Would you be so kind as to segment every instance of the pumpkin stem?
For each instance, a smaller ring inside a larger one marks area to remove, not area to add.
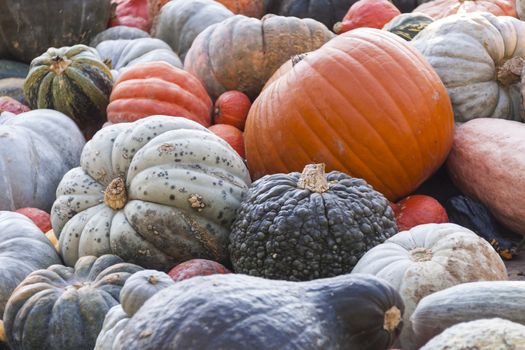
[[[335,23],[333,27],[333,31],[337,34],[341,34],[340,33],[342,30],[343,24],[342,22],[339,22]]]
[[[326,178],[325,171],[325,166],[324,162],[319,164],[310,164],[306,165],[297,183],[297,187],[302,189],[306,189],[312,192],[322,193],[327,191],[329,188],[329,184]]]
[[[114,210],[122,209],[127,202],[127,193],[125,183],[123,177],[118,177],[113,179],[104,192],[104,203]]]
[[[516,83],[520,81],[521,79],[522,70],[524,65],[524,59],[520,57],[514,57],[505,61],[498,67],[496,71],[497,75],[497,79],[502,86],[508,86]]]
[[[416,262],[422,262],[431,260],[433,255],[431,250],[426,248],[420,247],[419,247],[410,251],[410,255],[412,260]]]
[[[103,61],[103,62],[110,70],[113,69],[112,66],[112,59],[110,58],[105,58]]]
[[[148,277],[148,280],[147,280],[149,284],[156,285],[158,282],[158,280],[156,276],[154,275],[152,275]]]
[[[57,75],[61,75],[69,66],[72,62],[72,61],[64,57],[58,55],[51,58],[52,62],[49,69]]]
[[[401,312],[396,306],[392,306],[390,309],[385,312],[384,317],[384,323],[383,327],[386,331],[391,332],[393,332],[397,328],[401,321]]]

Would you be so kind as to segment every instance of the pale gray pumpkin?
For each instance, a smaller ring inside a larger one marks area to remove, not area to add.
[[[55,194],[58,184],[65,173],[72,168],[78,166],[82,149],[85,143],[85,139],[76,125],[69,117],[57,111],[40,109],[23,113],[17,116],[11,113],[5,112],[0,115],[0,210],[13,210],[24,207],[34,207],[49,211],[55,199]]]
[[[398,233],[370,250],[359,260],[352,273],[365,273],[372,274],[389,282],[401,295],[405,304],[404,325],[400,337],[400,343],[402,348],[407,350],[416,349],[410,318],[420,299],[428,295],[458,284],[477,281],[507,280],[507,272],[504,264],[499,256],[489,243],[471,231],[459,225],[447,223],[445,224],[426,224],[417,226],[409,230]]]
[[[480,12],[449,16],[431,23],[411,41],[412,45],[423,54],[436,71],[447,88],[453,106],[456,122],[465,122],[474,118],[499,118],[521,121],[523,117],[522,96],[520,91],[521,74],[525,52],[525,23],[515,18],[507,16],[495,16],[489,13]]]
[[[458,324],[446,330],[423,346],[420,350],[467,350],[471,349],[488,350],[504,350],[508,349],[519,350],[525,350],[525,326],[500,318],[494,318],[490,319],[484,319],[468,322]]]
[[[121,304],[113,306],[106,315],[102,328],[97,338],[94,350],[112,350],[116,348],[122,341],[121,336],[123,330],[127,325],[131,317],[123,310]]]
[[[148,33],[138,28],[125,26],[121,25],[121,26],[110,27],[99,33],[91,40],[89,46],[94,47],[98,46],[102,42],[108,40],[130,40],[142,38],[149,38],[150,36]]]
[[[229,231],[237,209],[250,183],[248,171],[243,161],[227,143],[197,123],[181,117],[153,116],[131,123],[119,123],[103,128],[86,145],[81,156],[81,167],[73,169],[64,176],[57,190],[57,198],[51,213],[53,229],[59,240],[60,250],[66,264],[72,265],[82,256],[112,253],[147,268],[166,270],[180,262],[194,258],[205,258],[224,262],[228,260],[227,248]]]
[[[234,15],[233,13],[220,3],[212,0],[195,0],[191,1],[183,0],[171,0],[163,6],[160,12],[155,18],[152,26],[151,33],[152,37],[161,39],[170,45],[179,56],[183,60],[198,34],[211,25],[218,23]]]
[[[183,65],[177,54],[171,49],[169,45],[159,39],[149,38],[138,38],[140,39],[122,40],[106,40],[97,45],[96,49],[105,63],[109,65],[112,70],[114,81],[123,70],[134,65],[148,62],[159,61],[166,62],[181,69]]]

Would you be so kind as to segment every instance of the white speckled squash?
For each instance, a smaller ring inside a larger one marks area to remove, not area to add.
[[[419,301],[424,297],[430,294],[461,283],[478,281],[507,280],[507,274],[505,265],[490,244],[470,230],[455,224],[428,224],[416,226],[408,231],[400,232],[379,245],[371,249],[360,259],[351,273],[365,273],[372,274],[389,282],[401,295],[405,304],[404,325],[400,338],[401,347],[405,350],[417,349],[414,344],[412,327],[410,317]]]
[[[446,17],[430,24],[411,41],[412,45],[423,54],[436,71],[445,85],[450,96],[457,122],[465,122],[474,118],[496,118],[516,120],[523,120],[522,98],[520,90],[522,59],[525,55],[525,23],[513,17],[503,16],[498,17],[488,13],[469,13]]]
[[[60,181],[64,174],[72,168],[78,166],[81,152],[86,141],[77,126],[69,117],[57,111],[40,109],[27,112],[17,115],[5,112],[0,115],[0,210],[13,210],[25,207],[35,207],[49,212],[55,198],[55,192]]]
[[[458,324],[446,330],[423,346],[420,350],[467,350],[471,349],[476,350],[521,350],[525,349],[525,326],[500,318],[495,318],[491,319],[484,319],[468,322]]]
[[[111,125],[102,129],[86,144],[81,157],[81,166],[72,170],[65,175],[57,190],[57,199],[53,206],[51,218],[54,231],[59,239],[61,253],[66,264],[71,266],[82,256],[112,253],[146,268],[165,270],[180,262],[194,258],[203,258],[225,262],[228,258],[227,249],[229,230],[237,208],[250,183],[248,171],[241,158],[227,143],[199,124],[185,118],[164,116],[152,116],[133,123],[123,123]]]

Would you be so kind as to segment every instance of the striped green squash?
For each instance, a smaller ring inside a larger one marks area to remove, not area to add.
[[[24,93],[29,106],[33,109],[54,109],[67,115],[75,121],[88,138],[96,132],[106,120],[106,110],[113,83],[111,71],[102,61],[95,49],[84,45],[76,45],[71,47],[51,48],[31,62],[30,70],[24,84]]]

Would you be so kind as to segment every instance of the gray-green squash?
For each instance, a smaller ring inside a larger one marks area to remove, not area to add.
[[[29,70],[29,65],[21,62],[13,61],[4,59],[0,59],[0,79],[17,77],[18,78],[25,78]]]
[[[34,110],[17,115],[6,112],[0,114],[0,210],[13,210],[25,207],[34,207],[49,211],[55,199],[55,193],[58,185],[64,174],[72,168],[79,165],[81,151],[85,143],[84,138],[78,128],[72,120],[62,113],[52,110]]]
[[[59,239],[60,249],[66,265],[72,265],[82,256],[112,253],[146,268],[166,270],[180,262],[194,258],[205,258],[224,262],[228,260],[227,248],[229,231],[237,209],[251,181],[245,163],[227,143],[199,124],[181,117],[151,116],[132,123],[121,123],[108,126],[99,131],[85,146],[81,158],[81,166],[72,170],[65,175],[57,190],[57,199],[53,206],[51,218],[54,231]]]
[[[121,26],[110,27],[99,33],[91,40],[89,46],[95,47],[102,42],[108,40],[130,40],[142,38],[149,38],[150,36],[148,33],[140,29],[121,25]]]
[[[79,259],[74,268],[66,267],[62,265],[53,265],[45,270],[39,270],[30,274],[18,286],[10,297],[5,309],[4,318],[5,333],[9,344],[13,349],[36,350],[92,350],[102,326],[106,314],[112,306],[119,305],[119,293],[127,278],[136,272],[143,269],[139,266],[123,262],[122,258],[112,255],[105,255],[100,257],[88,256]]]

